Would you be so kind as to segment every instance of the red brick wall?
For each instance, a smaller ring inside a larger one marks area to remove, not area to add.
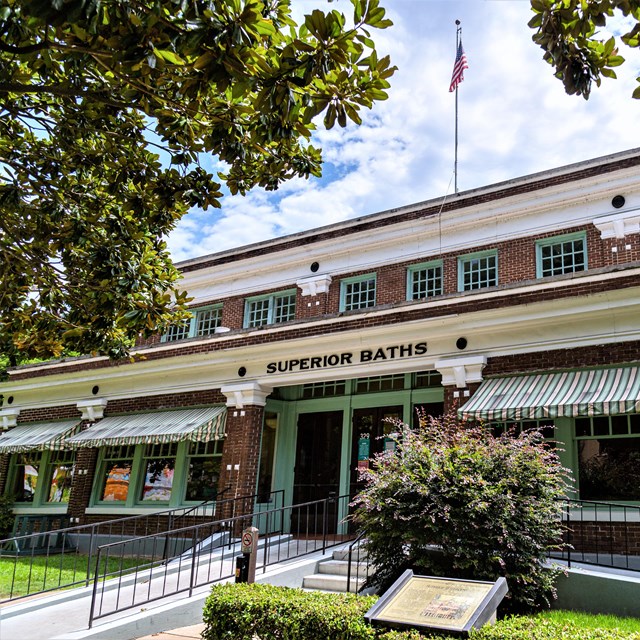
[[[227,434],[221,464],[221,474],[219,482],[219,492],[229,487],[222,497],[223,499],[255,494],[256,490],[258,467],[264,411],[264,407],[258,406],[247,406],[241,410],[237,409],[230,409],[227,418]],[[234,469],[234,465],[239,465],[239,470]],[[231,470],[227,470],[227,465],[231,465]]]
[[[10,458],[10,454],[0,454],[0,495],[3,495],[5,491],[9,468]]]
[[[571,522],[571,533],[565,538],[574,548],[576,552],[608,554],[606,553],[626,553],[630,555],[640,555],[640,523],[632,522],[626,524],[621,522],[584,522]],[[574,557],[576,562],[580,559]]]
[[[84,524],[87,522],[84,513],[90,502],[98,455],[98,448],[84,448],[77,450],[76,455],[75,471],[73,477],[67,513],[72,518],[80,518],[80,524]]]
[[[218,404],[226,404],[226,397],[217,389],[200,391],[186,392],[162,395],[137,397],[115,400],[110,400],[104,414],[109,415],[139,411],[149,411],[180,408],[187,408],[191,406]]]

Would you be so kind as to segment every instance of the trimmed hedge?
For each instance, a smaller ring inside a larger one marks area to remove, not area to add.
[[[206,602],[203,614],[204,625],[203,640],[423,640],[428,637],[434,640],[451,640],[451,636],[422,635],[415,630],[399,631],[370,626],[364,620],[364,614],[376,600],[375,596],[362,597],[351,594],[337,594],[313,592],[264,584],[227,584],[215,586]],[[640,633],[622,631],[615,629],[587,628],[570,622],[549,620],[539,616],[513,616],[471,633],[471,640],[618,640],[640,640]]]

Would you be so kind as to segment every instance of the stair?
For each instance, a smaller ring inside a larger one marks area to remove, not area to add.
[[[348,549],[334,551],[331,559],[320,561],[317,566],[315,574],[305,576],[302,585],[304,589],[335,592],[347,592],[348,560]],[[352,562],[349,592],[356,594],[365,581],[369,565],[365,559],[359,562]]]

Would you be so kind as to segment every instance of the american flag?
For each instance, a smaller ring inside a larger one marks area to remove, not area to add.
[[[460,40],[457,51],[456,59],[455,59],[449,92],[453,92],[464,79],[464,70],[468,68],[466,56],[464,52],[461,39]]]

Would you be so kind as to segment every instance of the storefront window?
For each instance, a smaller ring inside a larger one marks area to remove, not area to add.
[[[56,451],[51,453],[50,461],[48,466],[50,474],[49,477],[49,491],[47,499],[48,503],[68,503],[70,494],[73,473],[74,453],[69,451]]]
[[[123,502],[127,500],[131,477],[131,473],[133,462],[134,446],[113,446],[106,449],[103,463],[102,486],[100,494],[100,500],[107,502]]]
[[[177,443],[156,444],[146,445],[144,459],[145,479],[140,498],[144,502],[166,502],[170,500],[174,477]]]
[[[189,446],[188,475],[185,500],[202,502],[214,500],[217,495],[222,453],[224,441],[220,440],[205,442],[192,442]]]
[[[16,454],[16,458],[12,494],[16,502],[29,503],[33,503],[35,498],[37,488],[40,475],[41,463],[41,458],[42,454],[39,452]]]

